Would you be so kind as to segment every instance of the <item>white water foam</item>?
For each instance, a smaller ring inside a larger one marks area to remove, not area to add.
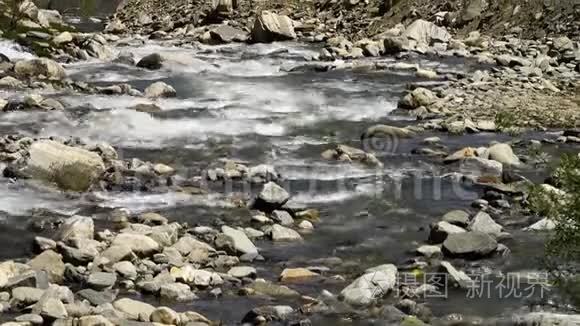
[[[0,39],[0,52],[6,56],[11,60],[26,59],[32,59],[37,57],[31,53],[26,51],[23,47],[12,41]]]

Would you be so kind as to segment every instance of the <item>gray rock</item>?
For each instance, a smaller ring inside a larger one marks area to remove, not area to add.
[[[65,268],[65,266],[61,255],[51,250],[47,250],[40,254],[34,258],[28,263],[31,267],[33,269],[37,271],[44,271],[48,273],[49,278],[51,282],[56,283],[60,283],[63,279]]]
[[[124,247],[130,249],[134,253],[140,256],[147,256],[159,251],[160,245],[156,241],[149,237],[144,235],[136,234],[122,233],[117,235],[113,241],[111,247],[115,246],[119,246]]]
[[[356,306],[368,306],[384,296],[393,289],[396,284],[397,278],[397,268],[393,265],[382,265],[376,270],[372,269],[365,272],[365,274],[355,280],[351,284],[341,291],[340,296],[346,303]]]
[[[406,109],[415,109],[424,106],[426,107],[436,102],[438,97],[431,91],[427,89],[419,87],[415,89],[411,92],[403,97],[399,103],[399,107]]]
[[[274,224],[271,229],[271,237],[273,241],[298,241],[302,240],[302,238],[300,234],[294,230],[277,224]]]
[[[544,218],[525,228],[524,227],[524,231],[549,231],[555,229],[556,225],[556,224],[552,219],[546,218]]]
[[[257,198],[254,203],[254,208],[259,210],[266,211],[272,211],[279,208],[283,205],[289,200],[290,196],[286,190],[273,182],[267,182],[263,187]]]
[[[192,300],[197,299],[197,296],[193,293],[188,285],[181,283],[170,283],[161,285],[160,290],[160,296],[163,298],[175,301],[182,302],[187,302]]]
[[[210,32],[211,38],[217,42],[221,43],[242,42],[246,41],[248,37],[247,33],[239,29],[232,27],[228,25],[221,25],[209,31]]]
[[[163,225],[168,223],[168,219],[165,217],[157,213],[151,212],[146,212],[148,213],[143,213],[141,214],[137,217],[137,221],[142,224],[149,225]]]
[[[33,177],[51,182],[66,190],[79,191],[86,191],[98,180],[105,170],[104,162],[98,154],[80,148],[68,146],[49,140],[42,140],[32,144],[29,151],[30,157],[25,168],[26,173]]]
[[[476,231],[488,234],[494,237],[498,237],[502,233],[503,227],[494,221],[488,213],[481,211],[475,215],[468,228],[471,231]]]
[[[160,54],[154,53],[144,57],[137,63],[137,67],[143,68],[151,70],[157,70],[161,68],[163,64],[164,59]]]
[[[448,262],[447,261],[443,261],[440,263],[442,271],[450,275],[452,282],[456,284],[460,287],[464,289],[468,289],[472,288],[475,284],[473,280],[465,273],[463,271],[459,271]]]
[[[28,323],[34,325],[42,325],[44,322],[43,318],[39,315],[37,314],[24,314],[26,315],[22,315],[15,318],[15,321],[24,323]]]
[[[94,235],[94,223],[92,218],[83,216],[76,215],[65,220],[59,229],[56,238],[61,241],[65,242],[69,241],[73,239],[93,239]]]
[[[466,212],[462,210],[454,210],[447,213],[442,217],[442,221],[448,222],[448,223],[462,227],[464,227],[468,225],[470,220],[469,217],[469,213]]]
[[[83,316],[79,318],[79,326],[113,326],[114,324],[108,320],[108,319],[101,315],[91,315],[89,316]]]
[[[261,306],[253,309],[246,314],[241,321],[243,325],[258,325],[263,324],[264,321],[276,321],[278,322],[287,320],[288,318],[294,311],[291,307],[287,306]]]
[[[450,42],[451,36],[447,30],[432,23],[421,19],[418,19],[406,28],[402,36],[415,41],[419,45],[430,45],[436,42],[445,43]]]
[[[125,278],[133,280],[136,279],[137,275],[137,270],[136,268],[131,262],[127,261],[120,261],[122,262],[118,262],[113,265],[113,269],[120,275]]]
[[[268,11],[262,11],[256,20],[252,29],[251,36],[253,42],[262,43],[269,43],[275,41],[279,41],[295,39],[296,37],[292,21],[288,16],[281,15]]]
[[[488,234],[475,231],[460,233],[450,234],[443,243],[443,251],[446,256],[454,257],[479,258],[487,256],[491,254],[496,250],[498,245],[496,240]]]
[[[35,247],[40,251],[50,250],[54,250],[57,248],[57,244],[54,240],[42,237],[37,236],[34,240],[35,244]]]
[[[162,98],[175,97],[177,94],[176,90],[171,86],[163,82],[159,81],[152,84],[145,89],[144,93],[146,97],[151,98]]]
[[[252,289],[261,294],[277,298],[295,298],[300,297],[300,293],[286,286],[275,284],[271,282],[262,279],[258,279],[248,287]]]
[[[91,289],[84,289],[77,292],[77,296],[82,299],[87,301],[91,304],[95,306],[103,305],[104,304],[111,303],[115,300],[116,296],[113,291],[98,291]]]
[[[111,287],[116,283],[117,277],[115,273],[97,272],[90,274],[87,281],[89,286],[94,289],[100,290]]]
[[[234,249],[239,252],[243,254],[257,254],[258,250],[252,242],[243,231],[237,230],[227,226],[222,226],[222,232],[229,237],[230,237],[233,242]]]
[[[63,303],[59,299],[52,297],[44,297],[48,295],[46,292],[43,296],[34,306],[32,311],[40,315],[47,320],[53,320],[67,317],[68,313]]]
[[[417,253],[418,253],[428,258],[437,257],[442,255],[442,251],[440,246],[428,245],[424,245],[417,248]]]
[[[238,278],[254,277],[257,275],[257,271],[254,267],[244,266],[237,266],[232,268],[228,271],[228,275]]]
[[[501,143],[497,144],[491,146],[484,152],[483,157],[499,162],[505,165],[512,165],[517,166],[521,164],[520,160],[514,153],[510,145]]]
[[[286,211],[280,210],[276,210],[272,212],[272,219],[276,222],[284,226],[290,226],[294,224],[294,220],[290,214]]]
[[[59,64],[49,59],[45,58],[37,58],[39,59],[23,60],[19,61],[15,63],[14,68],[15,73],[20,77],[33,78],[40,78],[40,76],[44,76],[44,78],[59,80],[66,78],[66,73],[63,67]]]
[[[462,174],[477,176],[485,176],[496,177],[501,178],[503,171],[503,167],[501,163],[493,160],[490,160],[478,157],[467,157],[460,161],[460,165],[459,169]]]
[[[121,312],[129,319],[134,320],[149,321],[151,315],[154,310],[155,312],[155,307],[149,304],[135,300],[127,298],[123,298],[118,300],[113,303],[114,308]]]
[[[30,287],[17,287],[12,290],[12,299],[19,305],[28,305],[33,304],[39,301],[46,290]]]
[[[159,323],[167,325],[180,325],[180,317],[178,313],[171,309],[167,307],[159,307],[153,311],[150,317],[151,322]]]
[[[466,230],[458,226],[449,223],[444,221],[441,221],[431,225],[431,228],[429,236],[429,242],[434,244],[438,244],[444,242],[450,234],[464,233]]]

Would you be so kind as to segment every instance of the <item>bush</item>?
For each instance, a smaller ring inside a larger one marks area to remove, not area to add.
[[[580,280],[576,272],[580,264],[580,157],[576,155],[563,155],[560,164],[555,170],[552,176],[555,184],[559,190],[541,186],[534,186],[530,191],[528,199],[530,209],[537,214],[548,217],[554,221],[556,225],[555,229],[550,234],[546,242],[546,263],[549,270],[556,276],[556,280],[564,291],[576,304],[580,304]]]

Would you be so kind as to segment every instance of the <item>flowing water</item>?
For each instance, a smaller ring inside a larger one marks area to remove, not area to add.
[[[257,264],[259,277],[275,280],[285,266],[317,265],[314,259],[336,256],[348,262],[350,267],[331,271],[347,276],[347,281],[366,268],[385,263],[404,265],[415,256],[412,251],[427,239],[430,224],[452,209],[470,209],[471,202],[482,194],[480,188],[458,185],[445,175],[452,171],[434,159],[409,154],[425,137],[436,135],[452,150],[467,146],[483,146],[494,140],[509,140],[508,136],[493,134],[450,136],[426,132],[416,139],[377,144],[377,153],[385,167],[378,169],[357,165],[323,161],[319,154],[338,143],[361,147],[359,137],[368,126],[379,123],[403,126],[416,124],[408,118],[391,114],[407,84],[421,82],[409,71],[338,70],[327,72],[292,69],[308,63],[306,59],[318,50],[310,45],[290,43],[185,48],[148,42],[141,46],[117,48],[134,53],[138,58],[156,51],[171,59],[163,69],[155,71],[98,61],[81,62],[65,66],[72,79],[103,85],[125,82],[141,90],[154,81],[163,81],[177,88],[177,98],[157,100],[162,112],[150,114],[128,109],[133,105],[148,101],[138,97],[49,93],[70,108],[63,112],[12,112],[2,114],[0,129],[3,134],[17,132],[35,136],[76,136],[93,141],[105,141],[115,146],[123,157],[168,163],[183,177],[198,175],[212,163],[224,158],[246,161],[251,165],[265,163],[274,165],[284,178],[286,187],[293,195],[289,205],[320,209],[321,222],[312,233],[304,235],[305,242],[281,245],[265,241],[256,242],[266,260]],[[229,197],[239,196],[224,187],[214,186],[216,192],[208,195],[188,195],[181,193],[101,193],[97,202],[82,196],[72,197],[36,185],[0,179],[0,259],[27,256],[34,235],[27,227],[32,211],[45,208],[69,214],[76,212],[99,212],[112,207],[126,207],[135,212],[155,210],[171,219],[195,225],[209,225],[217,218],[232,224],[249,218],[247,211],[236,209]],[[512,256],[468,263],[474,268],[506,272],[521,272],[535,269],[541,253],[541,236],[520,232],[521,226],[507,229],[514,237],[506,243],[512,251]],[[491,298],[474,299],[466,305],[465,292],[451,289],[447,299],[430,300],[436,316],[454,312],[487,316],[507,314],[527,304],[525,299],[499,299],[495,293]],[[244,313],[262,301],[246,297],[228,296],[218,300],[201,295],[201,299],[177,309],[192,309],[229,324],[239,321]],[[469,62],[440,58],[410,60],[420,66],[468,73],[479,67]],[[315,297],[325,288],[336,294],[346,283],[326,281],[297,286],[301,293]],[[0,51],[12,58],[27,58],[28,54],[8,43],[0,43]],[[312,317],[316,325],[337,323],[335,319]],[[542,176],[532,171],[522,171],[537,179]],[[394,59],[381,59],[391,64]]]

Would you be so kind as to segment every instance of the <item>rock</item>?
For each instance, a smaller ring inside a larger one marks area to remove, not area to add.
[[[79,148],[64,145],[53,141],[45,140],[34,142],[31,146],[29,151],[30,157],[24,170],[33,177],[44,180],[56,183],[59,187],[66,190],[81,191],[87,190],[95,181],[99,179],[105,169],[103,161],[98,154]]]
[[[565,36],[555,38],[552,42],[552,46],[556,51],[560,52],[564,52],[568,50],[572,50],[574,49],[574,45],[573,41],[569,38]]]
[[[460,168],[459,166],[460,173],[467,175],[481,176],[494,177],[501,179],[503,172],[503,165],[499,162],[478,157],[467,157],[460,161]]]
[[[41,76],[45,78],[59,80],[66,78],[66,73],[63,67],[59,64],[49,59],[45,58],[39,58],[37,59],[23,60],[16,62],[14,66],[14,70],[17,75],[21,77],[30,78],[41,78]]]
[[[0,263],[0,288],[1,288],[5,287],[9,280],[11,278],[19,274],[20,272],[20,268],[12,261],[8,261]]]
[[[94,239],[94,223],[92,218],[83,216],[76,215],[67,219],[66,219],[59,229],[56,238],[61,241],[66,242],[71,241],[75,239]]]
[[[65,31],[54,37],[52,40],[53,43],[58,46],[62,46],[62,45],[70,43],[73,41],[73,37],[71,33],[66,31]]]
[[[256,269],[254,267],[242,266],[237,266],[232,268],[228,271],[228,275],[233,276],[231,277],[241,278],[239,279],[250,277],[254,277],[258,274],[257,273]]]
[[[445,255],[452,257],[479,258],[487,256],[494,252],[497,248],[498,245],[495,239],[489,235],[485,233],[474,231],[468,232],[450,234],[443,243],[443,251]]]
[[[547,218],[543,218],[537,222],[525,228],[524,227],[524,231],[549,231],[555,229],[556,225],[556,223],[551,219]]]
[[[429,69],[425,69],[417,68],[415,75],[419,78],[430,79],[437,79],[438,77],[437,73],[434,71]]]
[[[372,270],[365,272],[365,274],[358,278],[347,287],[341,291],[340,296],[346,303],[356,306],[368,306],[384,296],[393,289],[396,284],[397,278],[397,268],[393,265],[386,265],[377,270]]]
[[[434,244],[438,244],[443,242],[447,239],[450,234],[455,234],[462,233],[466,232],[466,230],[458,226],[449,223],[445,221],[441,221],[431,225],[431,228],[429,236],[429,242]]]
[[[144,92],[145,96],[150,98],[175,97],[177,94],[175,89],[171,86],[163,82],[159,81],[152,84],[148,87],[146,88]]]
[[[370,127],[361,135],[361,139],[364,139],[376,137],[386,137],[390,138],[394,141],[400,138],[411,138],[417,135],[416,133],[408,129],[381,124],[378,125],[375,125]]]
[[[320,275],[305,268],[287,268],[282,271],[280,277],[280,281],[285,282],[301,282],[320,276]]]
[[[134,320],[149,321],[152,313],[156,309],[151,305],[146,303],[131,299],[127,298],[123,298],[118,300],[113,303],[114,308],[121,312],[129,319]]]
[[[462,227],[464,227],[468,225],[470,220],[469,218],[470,214],[462,210],[454,210],[447,213],[442,217],[442,221],[448,222],[448,223]]]
[[[272,322],[277,322],[286,320],[294,311],[291,307],[287,306],[261,306],[253,309],[245,315],[241,321],[243,325],[261,325],[265,323]]]
[[[230,237],[233,242],[233,246],[236,251],[243,254],[258,254],[258,250],[252,242],[243,231],[237,230],[227,226],[223,226],[222,231],[226,236]]]
[[[98,266],[107,265],[111,265],[124,259],[132,255],[131,248],[124,245],[125,244],[113,245],[103,251],[95,260],[95,264]]]
[[[405,29],[403,36],[415,41],[418,45],[430,45],[436,42],[445,43],[449,42],[451,36],[445,28],[436,25],[430,22],[420,19],[418,19]]]
[[[44,322],[43,317],[37,314],[25,314],[15,318],[15,321],[28,324],[37,325],[42,325]]]
[[[79,326],[113,326],[115,325],[103,316],[101,315],[91,315],[89,316],[84,316],[79,318]]]
[[[0,88],[19,88],[24,86],[24,84],[19,80],[11,76],[7,76],[0,79]],[[4,109],[4,108],[8,102],[9,101],[1,100],[0,101],[6,102],[4,104],[0,104],[0,109]]]
[[[136,268],[131,262],[127,261],[122,261],[114,264],[113,265],[113,269],[120,275],[124,278],[126,278],[132,280],[136,279],[137,275],[137,270]]]
[[[178,281],[182,281],[191,285],[205,287],[212,285],[220,285],[223,283],[223,279],[216,273],[209,271],[205,270],[197,269],[190,265],[186,265],[180,268],[175,267],[171,268],[170,274]]]
[[[262,11],[256,20],[252,29],[251,36],[252,41],[258,43],[269,43],[275,41],[291,40],[296,38],[296,36],[292,21],[288,16],[280,15],[267,11]]]
[[[146,212],[148,213],[144,213],[140,214],[137,218],[137,221],[142,224],[149,225],[163,225],[168,223],[168,219],[165,217],[159,214],[152,212]]]
[[[510,145],[502,143],[496,144],[491,146],[484,152],[483,157],[492,160],[499,162],[505,165],[512,165],[517,166],[521,164],[520,160],[514,153]]]
[[[129,108],[129,109],[134,110],[139,112],[150,113],[157,113],[163,111],[158,105],[151,103],[141,103],[136,105]]]
[[[276,224],[275,223],[272,227],[271,232],[271,237],[273,241],[298,241],[302,240],[302,238],[299,233],[295,231],[292,229]]]
[[[399,103],[399,107],[406,109],[415,109],[422,106],[428,106],[436,102],[437,98],[435,94],[429,90],[424,88],[419,87],[415,89],[404,97]]]
[[[473,280],[465,273],[463,271],[459,271],[448,262],[442,260],[440,264],[443,269],[441,270],[450,275],[452,281],[460,287],[464,289],[468,289],[472,288],[475,284]]]
[[[303,220],[298,224],[298,228],[304,230],[313,230],[314,228],[314,226],[311,222],[307,220]]]
[[[59,299],[50,297],[45,299],[43,296],[38,303],[34,306],[33,311],[41,315],[44,319],[49,320],[53,320],[67,317],[68,314],[64,305]]]
[[[494,237],[498,237],[502,233],[503,227],[494,221],[488,213],[481,211],[475,215],[468,228],[471,231],[476,231],[488,234]]]
[[[290,214],[286,211],[280,210],[276,210],[272,212],[272,220],[284,226],[290,226],[294,224],[294,220]]]
[[[21,271],[17,274],[9,278],[3,287],[8,290],[17,287],[21,287],[26,286],[35,287],[42,277],[46,278],[46,274],[42,273],[38,273],[33,270],[27,270],[25,271]],[[39,278],[37,281],[37,277]],[[48,282],[48,280],[45,281]]]
[[[115,300],[116,296],[115,291],[96,291],[92,289],[84,289],[79,291],[76,295],[80,298],[88,301],[92,305],[97,306],[105,304],[111,303]]]
[[[179,302],[188,302],[193,300],[198,297],[193,293],[188,285],[181,283],[169,283],[167,284],[162,284],[160,288],[160,296],[163,298]]]
[[[169,176],[174,174],[176,170],[169,166],[164,164],[158,163],[153,166],[153,171],[158,175],[165,176]]]
[[[496,56],[496,60],[499,65],[509,67],[514,67],[518,66],[522,67],[526,67],[531,65],[531,63],[529,60],[519,57],[507,54],[504,54]]]
[[[127,28],[125,24],[119,20],[115,19],[111,21],[105,26],[104,33],[118,34],[122,34],[126,32]]]
[[[144,235],[136,234],[122,233],[117,235],[110,246],[123,246],[130,249],[134,253],[140,256],[147,256],[159,251],[160,245],[156,241],[149,237]]]
[[[430,258],[437,257],[442,255],[442,251],[440,246],[430,245],[424,245],[418,248],[417,249],[417,253],[418,253],[428,258]]]
[[[159,323],[167,325],[180,325],[180,317],[178,313],[167,307],[159,307],[152,312],[150,318],[151,322]]]
[[[45,290],[32,287],[17,287],[12,290],[12,300],[16,302],[19,305],[29,305],[34,304],[39,301],[44,294]]]
[[[65,266],[61,255],[51,250],[47,250],[40,254],[34,258],[28,263],[31,267],[33,269],[37,271],[44,271],[48,273],[49,279],[52,283],[58,283],[62,282],[65,270]]]
[[[262,279],[258,279],[254,282],[249,287],[259,293],[269,296],[277,298],[295,298],[300,297],[300,293],[296,291],[285,286],[279,285],[266,281]]]
[[[161,68],[163,64],[164,60],[164,59],[161,55],[157,53],[153,53],[144,57],[137,63],[137,67],[143,68],[151,70],[157,70]]]
[[[263,211],[269,212],[279,208],[283,205],[289,200],[290,196],[286,190],[275,183],[271,181],[264,185],[261,191],[255,201],[254,200],[253,208]]]
[[[463,159],[471,157],[475,157],[477,155],[476,150],[475,148],[467,147],[466,147],[444,158],[444,164],[448,164],[463,160]]]
[[[188,312],[180,313],[180,318],[182,325],[190,325],[201,326],[211,324],[211,323],[212,322],[202,315],[196,312],[190,311],[186,311]]]
[[[211,30],[210,31],[211,38],[215,41],[219,43],[244,42],[247,40],[248,36],[245,32],[239,29],[232,27],[228,25],[221,25]]]
[[[90,287],[94,289],[100,290],[111,287],[116,283],[117,279],[116,274],[112,273],[100,272],[96,272],[89,275],[87,282]]]
[[[406,37],[394,36],[389,36],[391,37],[386,37],[383,41],[383,43],[385,54],[389,54],[392,55],[397,54],[401,52],[406,51],[410,49],[410,45],[409,41]]]

